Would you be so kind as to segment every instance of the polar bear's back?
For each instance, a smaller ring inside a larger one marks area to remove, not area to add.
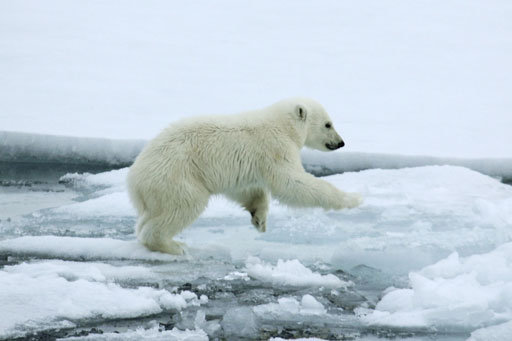
[[[147,188],[152,185],[152,191],[158,191],[170,184],[177,185],[176,181],[198,181],[207,188],[211,194],[219,193],[227,189],[259,184],[262,180],[260,174],[261,168],[276,154],[272,150],[281,145],[274,140],[282,135],[278,128],[256,112],[236,115],[200,117],[176,122],[165,129],[154,139],[150,142],[137,158],[130,171],[129,177],[130,187],[142,187]]]

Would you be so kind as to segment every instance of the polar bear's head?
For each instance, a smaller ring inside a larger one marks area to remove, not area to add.
[[[330,151],[338,149],[344,146],[344,142],[343,140],[334,128],[333,123],[326,111],[320,104],[313,100],[304,98],[296,99],[293,114],[304,128],[306,136],[304,145],[310,148],[322,151]]]

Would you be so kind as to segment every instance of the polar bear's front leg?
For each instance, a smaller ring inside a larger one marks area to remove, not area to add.
[[[241,204],[251,215],[251,222],[256,229],[260,232],[266,232],[266,220],[269,206],[270,198],[269,193],[265,190],[261,188],[250,188],[247,189],[226,193],[227,197]]]
[[[260,189],[254,191],[253,199],[249,208],[249,213],[250,211],[252,217],[251,222],[256,228],[259,232],[266,232],[266,222],[269,205],[270,197],[266,190]]]
[[[303,171],[294,170],[289,172],[281,171],[275,172],[269,180],[272,196],[276,197],[279,201],[292,206],[307,207],[322,207],[326,209],[334,209],[353,208],[359,206],[362,202],[361,194],[353,193],[346,193],[338,189],[330,183]]]

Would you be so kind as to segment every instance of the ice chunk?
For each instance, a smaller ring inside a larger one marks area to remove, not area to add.
[[[126,178],[129,168],[121,168],[123,169],[113,170],[96,174],[84,173],[68,173],[63,176],[58,180],[64,183],[70,183],[77,186],[98,186],[109,187],[124,188],[126,183]]]
[[[151,280],[158,280],[160,277],[150,267],[144,266],[132,266],[128,265],[120,266],[115,266],[107,263],[91,262],[80,262],[57,260],[46,260],[27,263],[22,263],[15,265],[5,267],[1,269],[7,273],[29,273],[33,276],[38,277],[56,275],[71,281],[81,278],[85,280],[99,282],[122,282],[140,279]]]
[[[292,297],[283,297],[278,299],[278,303],[271,303],[257,306],[253,308],[256,315],[267,318],[272,318],[272,316],[281,318],[293,315],[322,315],[326,314],[326,310],[322,304],[316,300],[313,296],[307,294],[302,297],[300,302]]]
[[[135,240],[126,241],[108,238],[88,238],[45,236],[25,236],[22,237],[0,241],[0,252],[21,253],[28,253],[31,255],[62,258],[67,259],[122,259],[155,260],[165,261],[176,260],[178,257],[158,252],[151,252]]]
[[[199,305],[200,301],[195,294],[187,291],[177,294],[173,294],[166,290],[147,287],[139,287],[135,289],[124,288],[117,284],[108,281],[104,273],[93,265],[85,265],[81,267],[74,263],[69,264],[62,262],[47,264],[43,263],[27,264],[6,267],[0,271],[0,302],[2,302],[2,318],[0,322],[0,338],[8,338],[22,336],[27,333],[65,325],[72,326],[76,322],[83,319],[108,319],[131,318],[141,316],[147,316],[171,309],[181,310],[189,305]],[[107,265],[107,271],[112,269]]]
[[[466,341],[497,341],[512,340],[512,321],[511,321],[497,325],[479,329],[471,333],[471,337]]]
[[[415,326],[420,327],[433,326],[470,328],[477,326],[483,326],[500,323],[512,319],[512,243],[507,243],[490,252],[461,258],[455,253],[431,266],[426,267],[418,272],[410,272],[409,279],[411,288],[401,289],[390,289],[376,306],[375,311],[362,315],[362,319],[369,324],[400,326]]]
[[[252,337],[257,334],[258,329],[256,319],[254,313],[251,308],[247,307],[236,307],[228,310],[223,317],[221,325],[226,335],[232,335],[240,337]]]
[[[244,272],[234,271],[232,272],[231,272],[222,278],[225,280],[229,281],[236,280],[240,280],[249,281],[250,279],[247,273]]]
[[[279,259],[276,266],[266,263],[255,257],[249,257],[246,262],[246,267],[248,275],[262,281],[280,285],[301,286],[314,286],[330,288],[334,288],[347,287],[350,283],[341,280],[333,274],[323,275],[314,272],[303,265],[297,259],[291,260],[283,260]]]
[[[301,304],[301,313],[307,315],[319,315],[327,313],[323,305],[319,302],[312,296],[308,294],[307,294],[302,297]]]

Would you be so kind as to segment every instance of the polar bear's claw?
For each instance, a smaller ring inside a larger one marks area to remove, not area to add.
[[[252,217],[251,221],[253,225],[258,231],[262,233],[266,231],[266,220],[265,218],[261,218],[256,214],[251,213]]]

